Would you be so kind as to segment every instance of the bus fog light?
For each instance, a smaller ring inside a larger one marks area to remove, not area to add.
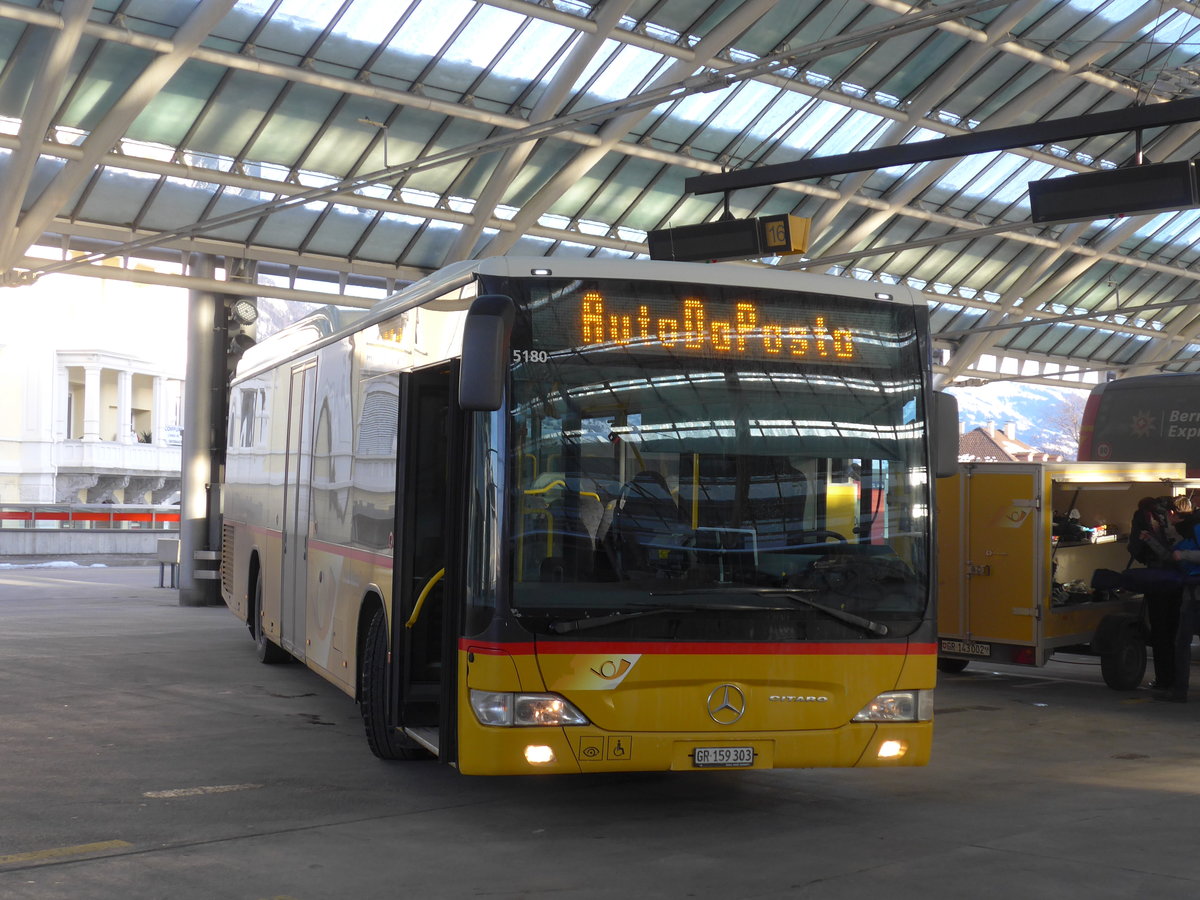
[[[536,694],[483,691],[472,689],[470,693],[470,703],[477,720],[484,725],[507,727],[512,726],[556,726],[589,724],[589,720],[567,700],[557,694]]]
[[[852,719],[856,722],[900,722],[931,721],[933,711],[933,691],[894,691],[881,694],[869,703]]]
[[[904,756],[907,751],[907,743],[900,740],[885,740],[880,745],[877,754],[877,759],[898,759]]]
[[[551,747],[543,745],[528,745],[525,749],[524,754],[526,761],[532,765],[544,765],[554,763],[556,759],[555,753]]]

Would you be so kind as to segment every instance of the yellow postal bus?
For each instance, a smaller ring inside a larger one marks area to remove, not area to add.
[[[908,289],[748,267],[631,261],[500,258],[456,264],[360,313],[328,309],[247,350],[232,384],[223,501],[222,595],[247,624],[264,663],[297,658],[359,702],[371,751],[389,760],[431,754],[469,774],[840,766],[921,765],[929,759],[936,648],[932,584],[931,407],[925,303]]]

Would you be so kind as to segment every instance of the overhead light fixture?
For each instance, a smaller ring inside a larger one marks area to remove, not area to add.
[[[231,337],[227,352],[230,356],[237,357],[239,356],[256,343],[253,337],[245,333],[240,333]]]
[[[552,271],[547,268],[535,268],[530,271],[533,276],[547,277],[552,275]]]
[[[230,307],[230,312],[233,318],[239,323],[243,325],[249,325],[255,323],[258,317],[258,310],[255,302],[247,299],[242,298],[235,301]]]

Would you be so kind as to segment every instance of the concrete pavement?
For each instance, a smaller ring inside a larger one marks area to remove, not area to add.
[[[1200,877],[1194,864],[1196,806],[1200,803],[1200,693],[1186,706],[1151,702],[1148,690],[1116,693],[1102,684],[1096,660],[1069,656],[1034,671],[973,666],[938,685],[934,761],[924,769],[743,772],[492,779],[469,778],[431,762],[385,764],[369,755],[354,702],[298,665],[261,666],[245,628],[224,608],[180,608],[176,591],[158,588],[156,568],[0,569],[0,898],[170,898],[174,900],[425,897],[684,898],[1050,898],[1196,898]]]

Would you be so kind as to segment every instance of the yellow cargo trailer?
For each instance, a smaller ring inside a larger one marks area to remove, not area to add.
[[[1139,686],[1146,668],[1146,630],[1142,596],[1124,590],[1093,590],[1092,578],[1097,569],[1124,570],[1129,562],[1127,547],[1129,523],[1140,498],[1170,496],[1188,492],[1184,464],[1071,462],[961,464],[958,475],[937,480],[939,670],[960,672],[971,660],[1040,666],[1057,650],[1069,648],[1099,655],[1105,683],[1121,691]]]

